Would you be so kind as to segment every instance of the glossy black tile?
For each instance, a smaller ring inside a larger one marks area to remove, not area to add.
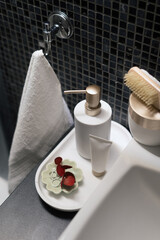
[[[160,0],[151,0],[147,1],[143,0],[115,0],[111,1],[105,0],[52,0],[42,1],[34,0],[16,1],[2,0],[0,3],[0,31],[1,41],[0,68],[6,96],[9,100],[8,105],[4,106],[3,103],[0,103],[0,111],[4,113],[1,109],[6,108],[6,117],[12,119],[13,125],[10,136],[12,136],[16,121],[19,104],[27,70],[32,52],[40,48],[39,41],[43,41],[43,22],[47,20],[48,15],[54,11],[60,10],[65,12],[69,16],[74,27],[74,33],[71,39],[65,40],[59,39],[55,37],[52,43],[52,51],[48,58],[50,63],[60,80],[62,86],[62,90],[70,88],[84,88],[89,84],[93,83],[102,86],[102,98],[107,101],[113,108],[113,119],[127,126],[127,119],[128,99],[130,92],[123,84],[123,77],[130,67],[137,65],[144,68],[160,78],[160,67],[159,45],[160,33],[159,29],[160,15]],[[72,113],[76,103],[82,99],[82,96],[64,96]]]

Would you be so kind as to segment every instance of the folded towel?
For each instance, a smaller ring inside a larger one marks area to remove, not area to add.
[[[42,50],[40,50],[33,53],[31,59],[21,99],[16,127],[9,156],[9,191],[12,192],[15,188],[25,177],[38,162],[40,161],[67,130],[67,129],[73,125],[73,120],[68,108],[62,96],[61,87],[60,83],[57,77],[49,63],[44,56]]]

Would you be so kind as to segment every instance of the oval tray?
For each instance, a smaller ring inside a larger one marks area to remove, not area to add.
[[[35,183],[36,189],[41,199],[49,205],[57,209],[65,211],[76,211],[83,207],[84,204],[103,178],[104,176],[99,178],[95,177],[92,173],[91,162],[81,157],[78,153],[76,149],[75,138],[75,129],[72,129],[71,131],[57,146],[47,157],[41,164],[38,169],[36,173],[35,179]],[[64,159],[69,159],[76,162],[78,168],[82,169],[83,175],[83,181],[79,183],[79,186],[77,190],[68,195],[64,193],[57,195],[47,190],[41,180],[41,173],[45,168],[48,163],[53,161],[58,155]],[[109,172],[111,168],[115,163],[117,158],[124,148],[125,148],[132,137],[127,129],[121,125],[113,121],[112,120],[111,127],[111,141],[113,142],[110,151],[110,158],[108,159],[106,172]]]

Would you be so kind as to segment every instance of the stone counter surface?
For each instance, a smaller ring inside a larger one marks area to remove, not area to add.
[[[59,237],[64,230],[72,219],[75,216],[76,212],[63,212],[55,209],[49,206],[44,202],[40,198],[36,190],[34,181],[35,177],[36,171],[38,167],[37,167],[31,171],[31,172],[25,179],[18,187],[0,207],[0,240],[51,240],[49,239],[55,240]]]

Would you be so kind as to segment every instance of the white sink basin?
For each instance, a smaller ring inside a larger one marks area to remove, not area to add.
[[[98,240],[147,240],[160,240],[160,147],[145,147],[139,144],[132,139],[120,156],[117,162],[111,170],[102,181],[81,210],[80,210],[58,240]]]

